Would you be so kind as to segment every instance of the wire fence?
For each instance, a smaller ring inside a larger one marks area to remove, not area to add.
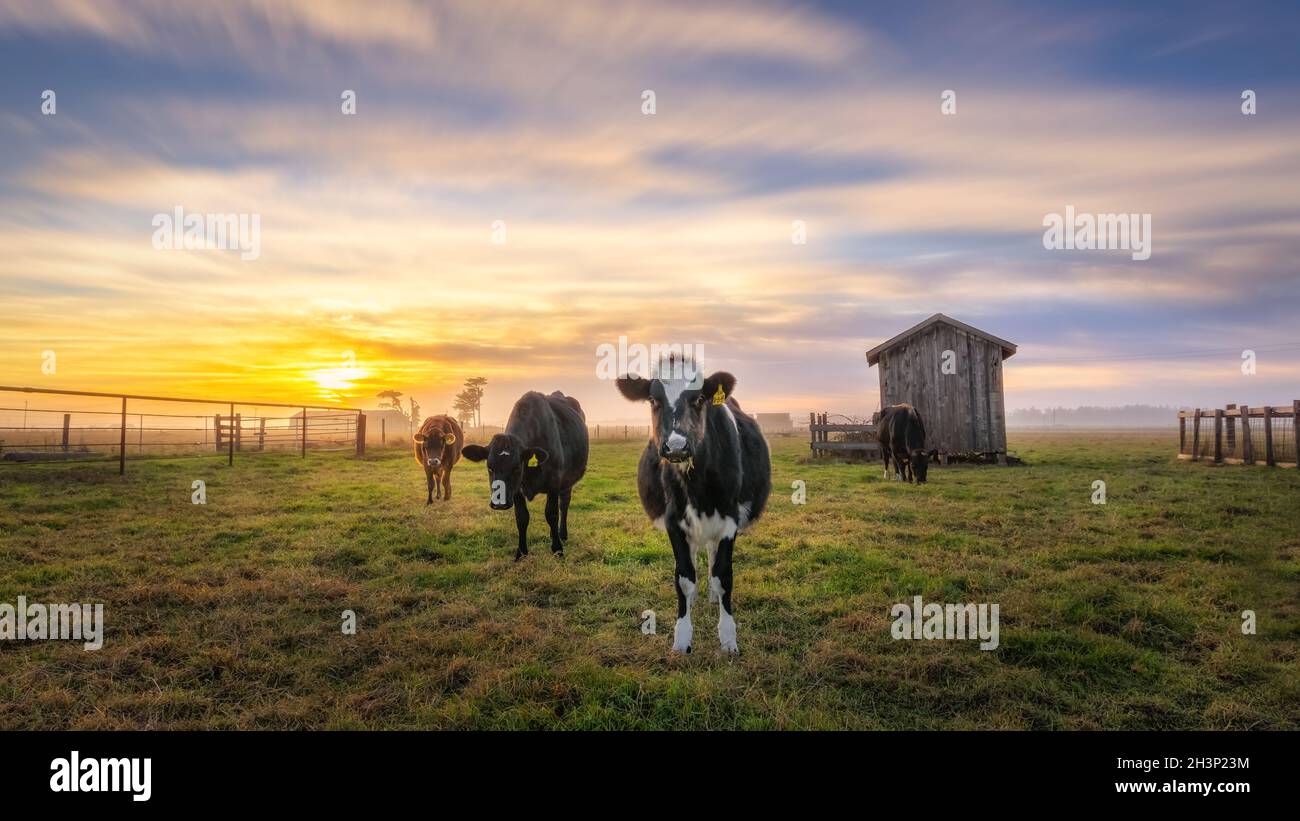
[[[361,409],[331,406],[166,397],[0,386],[0,466],[116,461],[122,474],[128,460],[224,455],[231,464],[235,455],[294,452],[354,451],[358,456],[365,453],[366,417]]]
[[[1300,438],[1300,400],[1294,400],[1289,406],[1241,406],[1230,404],[1221,409],[1180,411],[1178,415],[1180,435],[1179,458],[1225,463],[1300,466],[1296,445]]]

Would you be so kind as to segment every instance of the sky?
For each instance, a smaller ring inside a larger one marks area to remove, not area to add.
[[[447,2],[0,0],[0,385],[371,406],[384,388],[416,396],[426,413],[443,412],[466,377],[488,377],[483,419],[500,423],[523,390],[562,390],[581,399],[590,421],[644,424],[645,408],[627,404],[597,371],[601,346],[619,342],[700,346],[705,368],[737,375],[736,397],[747,411],[867,415],[878,405],[877,376],[863,352],[938,311],[1018,344],[1006,370],[1006,406],[1285,404],[1300,396],[1300,15],[1295,3],[986,3]],[[1078,213],[1151,215],[1151,258],[1120,250],[1045,249],[1044,219],[1071,206]],[[257,217],[258,250],[158,247],[158,218],[181,212]],[[1255,373],[1241,372],[1245,350],[1255,351]],[[1254,91],[1255,114],[1243,114],[1243,91]]]

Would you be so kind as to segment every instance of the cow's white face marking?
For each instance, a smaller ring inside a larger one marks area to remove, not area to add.
[[[665,380],[661,379],[660,382],[664,391],[666,399],[666,407],[671,411],[675,406],[682,393],[691,385],[688,381],[680,379],[671,379]]]
[[[499,455],[505,456],[509,455],[510,452],[507,450],[503,450],[501,451],[500,451]]]

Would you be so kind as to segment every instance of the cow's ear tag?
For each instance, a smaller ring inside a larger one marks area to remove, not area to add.
[[[536,455],[535,454],[529,457],[527,464],[528,467],[538,467],[539,463]]]
[[[454,444],[455,440],[455,436],[452,434],[447,434],[444,438],[445,443],[449,445]]]
[[[726,396],[723,387],[719,385],[712,398],[712,404],[716,406],[724,404]]]

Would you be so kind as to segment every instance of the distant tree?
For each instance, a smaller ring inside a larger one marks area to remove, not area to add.
[[[457,413],[457,418],[463,426],[472,428],[474,419],[474,409],[472,401],[467,398],[462,394],[458,394],[453,403],[454,408]]]
[[[409,419],[418,426],[421,423],[420,414],[420,406],[413,396],[409,398],[410,410]]]
[[[487,382],[486,377],[473,377],[465,381],[463,390],[456,396],[453,404],[458,413],[458,418],[462,423],[469,424],[475,427],[481,427],[481,402]]]
[[[398,390],[387,389],[376,395],[382,399],[388,399],[387,403],[381,402],[379,408],[388,408],[396,410],[405,414],[405,410],[402,405],[400,398],[404,394]]]

